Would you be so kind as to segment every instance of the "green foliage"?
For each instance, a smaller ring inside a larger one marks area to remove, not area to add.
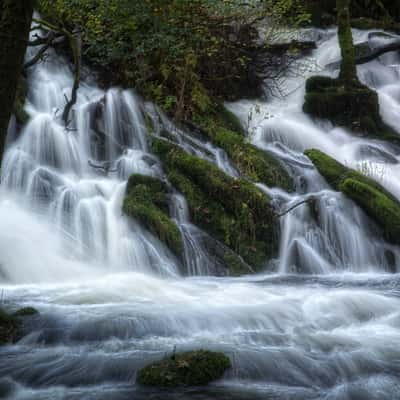
[[[299,0],[257,1],[245,4],[238,0],[145,0],[141,1],[123,0],[39,0],[39,9],[44,17],[73,29],[81,29],[83,38],[85,60],[103,72],[103,78],[107,83],[135,87],[179,119],[189,118],[194,111],[203,112],[212,107],[214,98],[233,100],[250,91],[248,83],[251,58],[249,49],[258,31],[248,23],[266,14],[281,20],[281,13],[293,15],[294,20],[304,20]],[[237,35],[235,26],[243,27]]]
[[[293,183],[291,178],[283,166],[275,159],[270,155],[247,142],[242,133],[243,129],[240,123],[235,116],[223,107],[219,106],[214,111],[204,114],[198,114],[193,117],[195,123],[215,144],[225,150],[239,171],[244,175],[257,182],[261,182],[271,187],[280,187],[288,191],[293,190]]]
[[[314,164],[318,170],[332,187],[344,193],[361,207],[382,229],[386,239],[396,244],[400,244],[400,203],[395,197],[375,181],[354,170],[348,168],[322,152],[314,149],[304,152]]]
[[[242,179],[233,179],[207,161],[198,158],[187,153],[179,147],[164,140],[155,140],[153,144],[153,151],[160,156],[166,169],[168,178],[173,185],[184,194],[188,202],[193,222],[241,256],[251,266],[258,270],[262,268],[266,262],[276,254],[277,246],[276,230],[277,226],[275,216],[272,210],[269,198],[249,181]],[[245,272],[242,267],[241,271]]]
[[[179,229],[169,216],[168,211],[168,189],[165,184],[158,179],[141,175],[135,174],[130,177],[128,183],[125,198],[123,205],[123,210],[127,215],[136,219],[141,223],[164,243],[168,246],[171,251],[178,257],[182,256],[183,245],[181,235]]]
[[[139,371],[137,377],[137,383],[148,386],[161,386],[168,387],[205,385],[222,377],[225,371],[231,367],[230,359],[222,353],[212,352],[204,350],[199,350],[178,354],[146,367]]]

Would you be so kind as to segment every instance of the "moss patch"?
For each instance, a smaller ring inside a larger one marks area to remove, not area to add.
[[[387,140],[396,143],[400,143],[400,136],[391,128],[384,123],[381,117],[379,109],[379,102],[377,93],[360,83],[355,81],[350,85],[346,81],[320,76],[316,76],[311,78],[307,81],[305,101],[303,109],[307,113],[315,117],[330,120],[334,125],[348,128],[353,131],[369,135],[383,140]]]
[[[29,316],[38,315],[39,313],[35,308],[31,307],[27,307],[20,309],[13,314],[14,317],[25,317]]]
[[[383,230],[386,240],[396,244],[400,244],[400,202],[390,193],[375,181],[354,170],[348,168],[343,165],[319,150],[308,150],[305,153],[311,160],[321,174],[333,188],[344,193],[362,208]]]
[[[183,247],[182,238],[179,229],[169,216],[168,207],[168,189],[166,185],[158,179],[141,175],[135,174],[130,177],[127,186],[126,193],[123,205],[123,210],[127,215],[136,219],[146,227],[151,232],[167,245],[176,256],[181,257]]]
[[[17,338],[20,327],[20,321],[14,316],[9,314],[1,308],[0,311],[0,345],[14,342]]]
[[[148,386],[162,386],[166,387],[187,386],[194,386],[205,385],[213,381],[221,378],[227,369],[231,367],[230,359],[222,353],[212,352],[203,350],[181,353],[171,358],[167,358],[159,362],[146,367],[139,371],[137,377],[137,383]]]
[[[216,145],[225,150],[228,155],[240,173],[257,182],[263,183],[270,187],[279,187],[287,191],[292,191],[294,187],[293,181],[284,167],[277,160],[267,153],[246,142],[244,135],[244,131],[239,120],[230,112],[220,105],[214,113],[194,116],[194,122]]]
[[[189,154],[179,147],[166,141],[157,139],[152,143],[153,150],[163,161],[170,181],[176,188],[184,194],[188,202],[193,222],[241,256],[251,266],[257,270],[261,269],[265,262],[275,255],[278,247],[276,228],[278,224],[270,204],[270,199],[253,184],[245,179],[233,179],[221,171],[211,163]]]

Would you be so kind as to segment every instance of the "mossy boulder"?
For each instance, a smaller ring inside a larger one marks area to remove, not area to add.
[[[27,307],[18,310],[12,314],[8,313],[4,309],[0,308],[0,345],[2,345],[15,342],[21,335],[22,321],[24,318],[39,314],[37,310],[31,307]]]
[[[384,123],[380,114],[379,103],[378,96],[376,92],[356,81],[350,84],[340,79],[334,79],[322,76],[316,76],[308,79],[306,85],[306,93],[304,107],[304,112],[318,118],[330,120],[334,125],[344,127],[356,132],[396,143],[400,143],[400,136],[390,127]]]
[[[169,191],[167,185],[158,179],[143,175],[135,174],[130,177],[128,182],[123,206],[123,210],[126,215],[134,218],[142,224],[165,244],[177,257],[181,257],[183,249],[183,244],[181,234],[177,226],[169,215],[168,199]]]
[[[270,187],[279,187],[287,191],[292,191],[294,187],[293,181],[289,174],[283,165],[271,155],[259,149],[246,141],[243,128],[237,117],[222,106],[217,106],[215,111],[212,113],[194,116],[194,121],[204,134],[218,146],[226,151],[231,160],[240,173],[254,181],[263,183]]]
[[[31,307],[26,307],[21,309],[20,309],[13,313],[13,316],[18,318],[19,317],[24,317],[37,315],[40,313],[35,308]]]
[[[170,387],[187,386],[197,386],[206,385],[211,382],[221,378],[227,369],[231,367],[230,359],[222,353],[202,350],[179,354],[148,366],[140,370],[137,375],[137,383],[148,386]]]
[[[209,234],[223,243],[240,256],[257,271],[264,266],[266,261],[276,255],[278,247],[277,231],[278,223],[269,198],[252,183],[245,179],[235,179],[227,175],[210,162],[189,154],[178,146],[164,140],[155,139],[152,145],[153,151],[162,159],[169,180],[187,199],[193,222]]]
[[[364,210],[383,230],[385,239],[392,243],[400,245],[400,202],[377,182],[358,172],[343,165],[324,153],[318,150],[313,149],[304,152],[310,159],[321,174],[334,189],[342,192],[350,198]]]
[[[19,331],[20,327],[20,322],[16,316],[9,314],[4,310],[0,308],[0,345],[14,342],[18,336]]]
[[[400,143],[400,136],[391,128],[384,123],[380,114],[378,94],[361,83],[357,77],[356,62],[356,51],[353,40],[350,22],[350,15],[349,8],[350,0],[337,0],[338,32],[342,58],[341,62],[339,78],[335,79],[321,76],[312,77],[307,81],[305,101],[303,111],[317,118],[329,119],[335,125],[345,127],[357,132],[370,135],[380,139]]]

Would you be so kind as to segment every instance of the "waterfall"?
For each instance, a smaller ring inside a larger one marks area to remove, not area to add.
[[[390,400],[398,398],[400,366],[400,275],[400,249],[384,241],[378,227],[351,200],[331,189],[302,152],[315,147],[378,181],[400,199],[400,152],[386,143],[374,139],[362,138],[324,122],[312,120],[302,112],[305,76],[288,76],[283,89],[286,97],[255,101],[243,101],[228,105],[248,127],[249,141],[279,159],[294,178],[296,189],[293,194],[257,183],[258,187],[271,197],[275,208],[282,213],[305,201],[281,218],[280,252],[274,272],[237,278],[221,277],[221,267],[209,252],[210,237],[192,223],[186,199],[171,187],[170,212],[183,237],[184,247],[182,266],[164,245],[136,221],[121,214],[127,178],[135,172],[167,181],[163,167],[148,145],[149,134],[169,139],[194,155],[210,161],[233,178],[240,175],[225,152],[195,132],[174,124],[154,104],[146,103],[132,90],[100,89],[92,77],[85,77],[67,127],[60,117],[74,79],[66,61],[53,53],[29,73],[29,91],[25,108],[31,119],[19,133],[12,124],[1,171],[0,208],[0,287],[2,302],[10,311],[23,306],[35,306],[41,314],[28,318],[23,327],[23,337],[16,345],[0,347],[0,397],[7,392],[10,399],[117,400],[159,398],[167,399],[300,400]],[[176,345],[178,351],[204,348],[222,351],[232,359],[233,367],[223,379],[205,388],[167,390],[141,388],[134,383],[138,369],[171,353]],[[397,54],[388,54],[357,69],[361,80],[378,91],[383,119],[397,130],[400,113],[400,60]],[[338,75],[333,64],[341,58],[335,30],[312,31],[319,39],[317,50],[303,62],[313,67],[306,74]],[[379,40],[370,32],[354,31],[356,41]]]

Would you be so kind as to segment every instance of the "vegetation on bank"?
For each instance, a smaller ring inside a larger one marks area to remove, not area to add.
[[[80,31],[83,43],[83,56],[86,62],[99,71],[103,80],[109,85],[120,85],[124,87],[134,87],[147,98],[152,100],[180,121],[190,119],[193,113],[212,109],[217,102],[248,97],[262,96],[262,77],[257,74],[254,67],[254,61],[261,47],[257,44],[258,34],[255,22],[271,16],[268,27],[273,33],[274,25],[282,21],[290,21],[293,25],[308,21],[308,16],[299,0],[271,0],[248,2],[233,0],[216,1],[210,0],[160,0],[142,1],[120,0],[39,0],[39,9],[43,17],[55,24],[68,27],[70,31]]]
[[[193,222],[241,256],[251,266],[256,270],[260,270],[266,262],[276,255],[278,245],[277,230],[278,225],[268,197],[252,183],[244,179],[235,179],[230,177],[209,162],[189,154],[179,147],[167,141],[156,139],[151,146],[153,150],[162,160],[169,180],[178,190],[184,194],[188,202]]]
[[[382,228],[385,239],[395,244],[400,244],[400,202],[378,183],[371,179],[356,171],[346,167],[321,151],[312,149],[304,152],[310,159],[321,174],[334,189],[342,192],[350,198],[357,204]]]
[[[123,210],[125,214],[134,218],[163,242],[179,258],[182,256],[183,246],[181,234],[177,226],[169,216],[169,210],[168,201],[169,189],[165,183],[155,178],[138,174],[134,174],[130,178],[127,185],[126,193],[123,205]]]
[[[174,355],[154,364],[148,366],[140,370],[137,375],[137,383],[147,386],[172,387],[185,386],[196,386],[205,385],[222,377],[226,370],[231,367],[231,362],[229,358],[222,353],[208,351],[202,350],[198,350]]]

